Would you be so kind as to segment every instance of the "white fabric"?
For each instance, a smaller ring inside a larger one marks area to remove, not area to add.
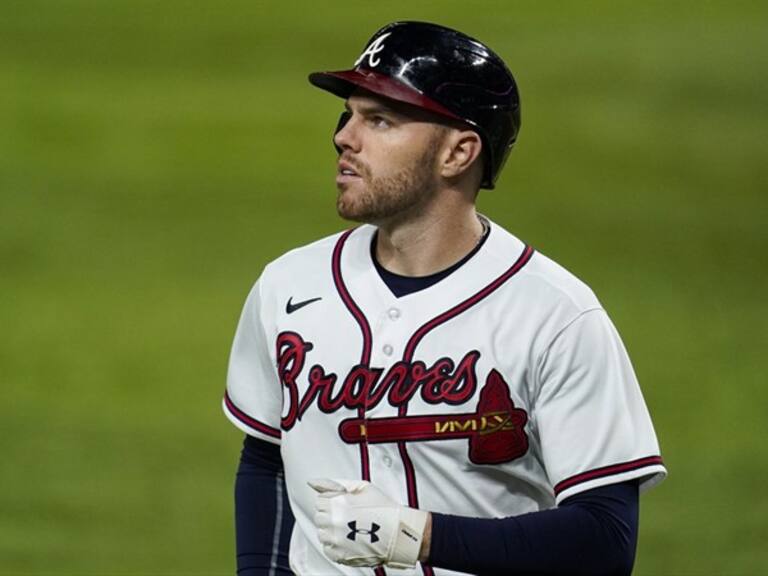
[[[314,526],[315,493],[306,483],[315,478],[362,478],[366,466],[372,483],[397,504],[430,511],[485,518],[510,516],[550,508],[563,498],[600,485],[638,478],[645,489],[665,476],[653,427],[627,354],[613,325],[590,289],[570,273],[540,253],[483,299],[448,321],[428,323],[482,291],[509,270],[523,252],[525,245],[494,222],[484,246],[455,272],[429,288],[396,299],[373,267],[369,249],[375,228],[365,225],[352,232],[341,251],[340,270],[350,301],[341,298],[332,274],[332,256],[339,234],[286,254],[266,267],[246,303],[233,346],[227,387],[228,395],[238,409],[267,428],[249,426],[225,407],[229,418],[246,432],[280,444],[289,498],[296,521],[289,555],[296,575],[371,574],[366,570],[336,564],[325,555]],[[361,413],[356,403],[366,374],[375,391],[392,384]],[[431,438],[415,441],[387,440],[403,422]],[[351,311],[358,308],[371,332],[369,372],[358,368],[366,349],[360,320]],[[393,384],[403,369],[418,383],[406,405],[402,401],[408,387]],[[288,314],[285,303],[322,298]],[[418,568],[386,571],[388,575],[422,574]],[[422,328],[423,335],[410,351],[406,343]],[[406,473],[410,462],[414,473],[410,491]],[[436,576],[456,573],[435,568]]]
[[[227,392],[233,403],[249,414],[257,416],[264,425],[274,429],[279,429],[282,406],[282,391],[269,350],[268,340],[264,332],[263,322],[268,316],[261,306],[260,283],[256,282],[248,297],[240,318],[231,353],[228,372]],[[235,416],[225,403],[224,412],[232,422],[246,433],[274,443],[280,442],[276,439]]]

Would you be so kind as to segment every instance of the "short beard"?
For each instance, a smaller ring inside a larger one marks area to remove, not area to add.
[[[354,165],[368,185],[350,201],[345,201],[345,191],[340,191],[337,200],[337,212],[342,218],[356,222],[380,224],[384,222],[393,223],[420,213],[420,208],[426,205],[437,191],[437,182],[431,171],[439,151],[438,138],[434,138],[421,157],[415,159],[412,163],[393,175],[374,178],[367,166]]]

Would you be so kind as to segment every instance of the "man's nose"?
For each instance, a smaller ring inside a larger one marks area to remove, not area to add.
[[[354,137],[354,122],[352,122],[352,114],[348,111],[344,111],[340,116],[333,138],[335,148],[340,155],[344,149],[354,149],[356,141]]]

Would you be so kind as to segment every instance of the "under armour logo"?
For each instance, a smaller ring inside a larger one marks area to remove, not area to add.
[[[358,66],[367,56],[369,65],[371,67],[376,67],[380,62],[380,58],[376,58],[376,55],[384,49],[383,41],[392,33],[390,32],[381,35],[372,42],[355,62],[354,66]]]
[[[370,530],[364,529],[358,529],[356,521],[349,521],[348,526],[351,530],[347,536],[348,539],[355,541],[357,534],[364,534],[369,535],[372,543],[379,541],[379,537],[375,533],[381,528],[377,523],[372,523]]]

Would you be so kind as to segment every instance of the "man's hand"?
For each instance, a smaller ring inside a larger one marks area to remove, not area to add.
[[[377,487],[366,481],[338,479],[319,479],[308,482],[310,486],[318,492],[314,520],[323,549],[327,557],[333,561],[352,566],[375,566],[383,564],[395,568],[411,568],[418,560],[429,513],[400,505],[385,495]]]

